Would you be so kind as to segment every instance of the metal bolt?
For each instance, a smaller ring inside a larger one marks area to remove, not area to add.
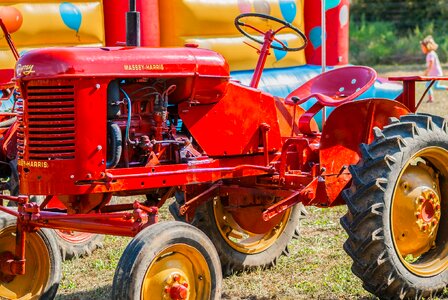
[[[101,151],[102,150],[102,146],[100,145],[97,146],[97,151]]]
[[[100,84],[97,83],[95,86],[96,89],[99,89],[100,88]]]
[[[70,175],[70,179],[74,179],[76,177],[74,175]]]
[[[198,278],[199,280],[203,280],[203,276],[201,275],[199,275]]]

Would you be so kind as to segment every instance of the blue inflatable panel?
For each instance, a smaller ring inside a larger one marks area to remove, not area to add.
[[[0,108],[0,112],[12,112],[13,104],[14,106],[14,100],[12,95],[8,100],[5,100],[1,101]],[[2,94],[0,91],[0,95]]]
[[[375,82],[373,86],[360,96],[359,99],[372,98],[379,98],[394,99],[398,97],[402,92],[403,89],[401,84],[388,81],[383,78],[378,78]]]

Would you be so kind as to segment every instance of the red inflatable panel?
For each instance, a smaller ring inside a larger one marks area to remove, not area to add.
[[[349,42],[349,0],[326,0],[326,64],[331,66],[348,64]],[[321,1],[305,1],[305,22],[306,34],[310,42],[306,49],[306,59],[308,64],[315,65],[321,65],[322,61],[321,57],[322,43],[321,35],[322,31],[321,16]]]
[[[126,40],[126,13],[129,9],[129,1],[113,1],[109,0],[103,2],[105,23],[106,39],[106,46],[115,46],[119,43],[124,43]],[[160,46],[159,21],[158,4],[158,0],[136,0],[136,9],[140,12],[141,34],[141,46],[157,47]]]

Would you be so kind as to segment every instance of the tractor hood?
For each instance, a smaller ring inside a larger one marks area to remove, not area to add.
[[[57,77],[115,77],[203,77],[214,78],[222,80],[229,80],[229,66],[223,57],[219,54],[210,50],[194,48],[157,48],[111,47],[93,48],[71,47],[62,48],[48,48],[29,51],[20,58],[16,65],[16,78],[22,81],[38,79],[51,79]]]

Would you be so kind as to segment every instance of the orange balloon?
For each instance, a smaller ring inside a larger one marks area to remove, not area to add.
[[[21,26],[23,21],[23,18],[21,13],[17,8],[10,6],[0,6],[0,17],[5,25],[9,32],[9,33],[13,33],[17,31]]]

